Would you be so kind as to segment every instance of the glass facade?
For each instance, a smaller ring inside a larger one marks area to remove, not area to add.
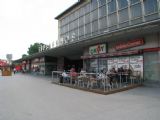
[[[160,66],[160,56],[159,58],[160,52],[147,52],[149,53],[145,53],[144,56],[145,61],[144,62],[144,79],[148,81],[150,80],[155,81],[159,81],[160,76],[159,72],[160,74],[160,68],[159,70]]]
[[[63,17],[59,19],[59,43],[63,44],[79,40],[108,32],[124,27],[126,27],[144,22],[149,21],[160,18],[159,7],[159,0],[90,0],[90,2],[86,2],[82,7],[76,9]]]
[[[85,60],[85,63],[84,63],[86,67],[86,70],[87,72],[96,73],[100,72],[102,70],[107,70],[107,59],[109,58],[100,58],[96,59],[91,59]]]

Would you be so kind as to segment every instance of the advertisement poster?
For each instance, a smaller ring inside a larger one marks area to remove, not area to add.
[[[141,71],[139,72],[143,73],[143,56],[131,56],[130,59],[130,69],[134,71]],[[143,75],[142,73],[141,75]]]
[[[108,70],[113,69],[111,68],[115,68],[117,71],[117,67],[118,59],[116,58],[109,58],[108,61]]]
[[[119,58],[118,59],[118,68],[124,67],[122,68],[127,69],[129,68],[129,57],[121,57]]]

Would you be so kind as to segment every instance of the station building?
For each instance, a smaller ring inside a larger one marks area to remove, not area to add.
[[[56,47],[46,51],[21,59],[21,61],[31,61],[37,58],[43,57],[47,60],[46,56],[50,57],[49,63],[53,65],[52,67],[47,67],[50,71],[54,69],[57,70],[69,69],[73,65],[75,66],[77,71],[81,68],[83,68],[88,72],[99,72],[102,70],[108,70],[113,67],[117,69],[121,67],[128,68],[136,71],[140,71],[142,77],[144,81],[156,82],[160,83],[160,17],[160,0],[80,0],[66,10],[58,15],[55,19],[59,20],[58,21],[58,39]],[[44,64],[46,64],[45,61],[44,59]]]

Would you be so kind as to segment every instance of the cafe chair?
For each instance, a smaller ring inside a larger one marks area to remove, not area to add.
[[[136,80],[138,84],[139,82],[140,84],[141,76],[141,72],[139,71],[133,71],[131,75],[130,76],[131,84],[135,84]]]

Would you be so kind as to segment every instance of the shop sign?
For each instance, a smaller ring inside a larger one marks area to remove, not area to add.
[[[136,40],[132,40],[124,43],[117,44],[115,47],[116,50],[121,50],[133,47],[139,46],[144,44],[144,39],[134,39]]]
[[[92,55],[99,54],[106,53],[106,44],[99,44],[101,45],[91,46],[89,49],[89,54]]]

